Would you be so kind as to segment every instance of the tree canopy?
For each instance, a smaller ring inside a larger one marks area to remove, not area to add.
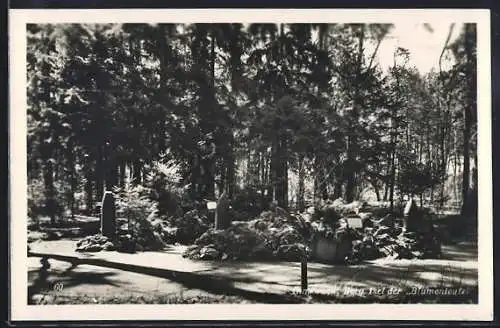
[[[468,211],[477,177],[476,52],[475,24],[463,24],[460,36],[454,42],[443,44],[443,57],[453,59],[454,64],[450,69],[421,74],[411,63],[411,52],[399,47],[394,53],[394,63],[387,72],[376,61],[379,45],[393,27],[389,24],[32,24],[28,28],[27,62],[28,66],[28,164],[31,207],[53,217],[85,208],[89,210],[102,198],[103,192],[124,184],[131,176],[137,184],[143,183],[150,166],[161,160],[178,162],[181,183],[185,185],[192,200],[214,199],[225,190],[231,200],[249,191],[263,208],[275,201],[279,206],[304,208],[305,204],[328,198],[358,199],[369,188],[378,200],[393,201],[407,195],[441,204],[454,203]],[[39,207],[36,197],[43,200]],[[471,171],[471,159],[476,169]]]

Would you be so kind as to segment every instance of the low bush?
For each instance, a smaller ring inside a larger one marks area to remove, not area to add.
[[[55,192],[53,197],[49,199],[47,197],[43,183],[43,181],[38,179],[30,179],[28,186],[27,198],[28,212],[28,216],[33,219],[43,216],[53,216],[57,218],[62,217],[65,211],[64,207],[59,200],[57,189],[53,191]]]

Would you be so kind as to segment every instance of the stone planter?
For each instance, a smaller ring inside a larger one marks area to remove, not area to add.
[[[313,238],[312,247],[312,257],[316,260],[325,263],[343,263],[347,255],[351,252],[352,248],[352,243],[351,239],[346,236],[348,235],[341,235],[337,238],[327,238],[323,236],[318,235]]]

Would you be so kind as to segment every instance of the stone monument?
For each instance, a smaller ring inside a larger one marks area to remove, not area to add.
[[[229,200],[227,196],[226,191],[224,191],[218,199],[215,211],[215,229],[225,229],[229,227],[231,223],[231,221],[229,215]]]
[[[101,234],[109,238],[110,239],[114,239],[116,232],[116,218],[115,199],[113,193],[110,191],[106,191],[103,196],[101,210]]]

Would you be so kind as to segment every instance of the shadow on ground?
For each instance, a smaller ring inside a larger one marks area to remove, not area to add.
[[[214,294],[240,297],[251,302],[264,303],[304,303],[303,298],[290,295],[290,290],[300,291],[300,263],[291,262],[285,263],[219,262],[205,262],[203,268],[190,272],[110,261],[88,254],[80,258],[69,255],[38,253],[32,253],[31,256],[41,258],[42,268],[29,273],[33,282],[28,290],[29,301],[35,295],[53,287],[54,281],[63,281],[65,288],[82,284],[90,284],[116,286],[126,290],[127,286],[112,278],[117,273],[87,270],[83,272],[74,269],[80,266],[91,266],[115,269],[159,278],[180,284],[187,289],[195,289]],[[458,266],[417,262],[406,265],[401,260],[380,264],[364,264],[353,266],[334,266],[315,263],[308,267],[309,284],[326,295],[333,286],[347,286],[363,288],[378,288],[382,285],[409,288],[416,286],[451,286],[455,287],[477,285],[477,268],[473,266]],[[49,259],[72,264],[67,269],[59,272],[50,269]],[[329,296],[315,296],[325,302]],[[328,300],[332,301],[332,294]]]
[[[88,265],[104,267],[116,269],[163,278],[180,284],[189,289],[197,289],[206,291],[215,294],[222,294],[232,296],[238,296],[251,301],[263,303],[290,303],[290,297],[286,295],[274,293],[262,293],[235,287],[233,283],[256,283],[260,281],[247,277],[235,277],[230,280],[225,276],[221,276],[154,268],[114,262],[92,258],[82,258],[78,259],[71,256],[52,254],[32,254],[32,256],[40,256],[42,263],[48,263],[48,258],[71,263],[73,268],[79,265]],[[40,293],[44,289],[52,285],[48,279],[49,275],[48,266],[42,264],[42,268],[38,272],[38,276],[28,291],[28,299],[31,300],[34,294]],[[70,284],[77,284],[78,282],[87,283],[90,276],[96,275],[96,277],[90,279],[96,283],[113,284],[107,280],[108,275],[102,275],[94,273],[87,273],[84,275],[73,273],[71,269],[64,273],[70,277]]]

